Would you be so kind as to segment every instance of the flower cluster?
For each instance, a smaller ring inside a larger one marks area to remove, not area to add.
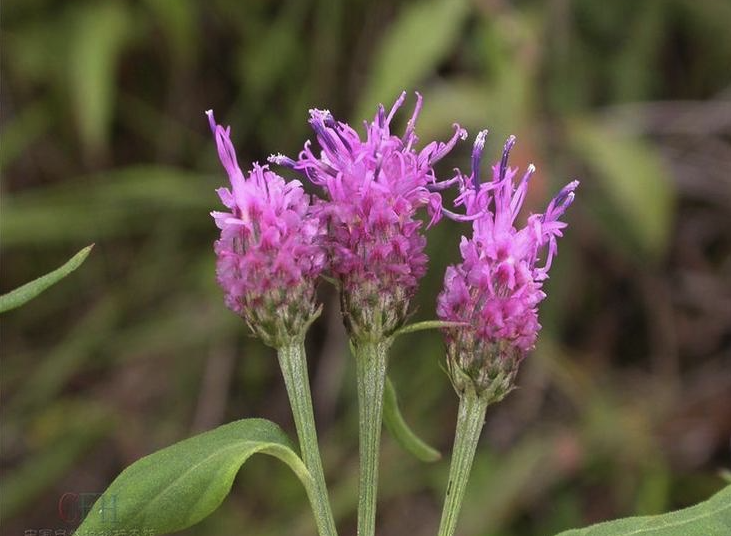
[[[444,331],[448,374],[461,400],[449,481],[439,533],[452,536],[488,405],[500,400],[512,390],[520,362],[534,346],[539,332],[538,305],[545,297],[542,287],[557,251],[557,241],[567,224],[559,220],[573,201],[578,181],[571,182],[550,202],[544,213],[530,215],[522,228],[515,228],[535,169],[532,164],[517,182],[517,169],[509,167],[508,158],[516,138],[508,138],[500,161],[492,167],[492,180],[481,181],[480,168],[487,132],[479,132],[473,146],[470,175],[459,172],[447,180],[438,180],[433,167],[467,134],[457,123],[448,142],[431,142],[418,150],[415,125],[423,103],[420,94],[402,137],[391,133],[391,122],[407,96],[403,92],[388,113],[381,104],[372,122],[366,122],[364,137],[326,110],[309,110],[318,149],[309,140],[295,159],[280,154],[269,156],[269,162],[299,173],[322,191],[322,198],[306,196],[300,181],[287,181],[267,167],[255,164],[245,177],[239,167],[228,129],[216,124],[212,112],[207,112],[221,160],[232,185],[217,192],[228,211],[211,213],[222,233],[215,246],[218,279],[228,304],[265,343],[276,348],[294,416],[303,462],[313,479],[313,508],[320,535],[335,536],[336,532],[318,448],[304,348],[305,332],[319,312],[315,295],[316,281],[325,272],[340,290],[341,310],[356,364],[359,419],[358,535],[371,536],[375,533],[379,451],[389,347],[397,335],[438,326]],[[472,234],[460,240],[461,262],[447,268],[443,289],[437,300],[437,314],[441,322],[427,321],[404,327],[410,302],[427,268],[421,209],[430,216],[429,227],[444,217],[471,224]],[[456,211],[444,209],[440,192],[457,186]]]
[[[466,219],[472,219],[472,238],[462,237],[460,248],[463,260],[459,265],[448,267],[444,282],[444,289],[438,298],[437,314],[441,320],[467,323],[465,327],[446,328],[447,361],[453,383],[459,392],[471,387],[497,401],[510,391],[520,361],[534,345],[540,326],[537,315],[537,306],[545,297],[542,286],[557,250],[556,242],[566,224],[558,220],[573,200],[578,181],[571,182],[550,202],[544,214],[531,214],[521,230],[515,229],[515,221],[524,201],[530,179],[535,170],[532,164],[515,186],[516,169],[508,167],[508,157],[515,140],[512,136],[507,140],[500,163],[493,165],[492,181],[480,182],[480,163],[487,131],[478,134],[473,150],[471,175],[467,176],[457,172],[460,194],[455,204],[464,208]],[[539,261],[545,252],[545,260]]]
[[[278,347],[294,339],[302,338],[307,327],[318,313],[315,295],[316,280],[325,266],[325,252],[321,243],[324,229],[318,216],[312,213],[309,196],[305,194],[299,181],[287,181],[264,166],[255,165],[246,177],[239,168],[230,136],[230,129],[216,124],[213,114],[210,110],[207,114],[215,138],[220,159],[229,176],[231,188],[220,188],[217,192],[228,212],[211,212],[221,234],[220,239],[214,244],[217,257],[217,279],[225,294],[226,305],[243,318],[255,334],[270,346]]]
[[[423,207],[429,209],[432,224],[441,217],[441,197],[436,191],[448,185],[437,181],[432,166],[450,151],[457,141],[466,137],[466,132],[456,124],[454,136],[446,143],[432,142],[417,152],[415,126],[422,104],[421,96],[417,94],[417,103],[402,138],[392,134],[389,125],[406,97],[403,92],[388,114],[381,105],[372,123],[366,125],[365,140],[346,123],[336,121],[327,110],[310,110],[310,122],[321,150],[318,154],[313,153],[309,140],[296,160],[280,155],[270,157],[270,162],[286,166],[303,174],[312,182],[326,190],[327,201],[317,204],[318,213],[327,226],[326,248],[328,252],[330,270],[341,284],[341,303],[347,328],[352,338],[359,340],[385,338],[405,321],[409,303],[426,268],[425,239],[420,231],[422,222],[416,218],[417,210]]]
[[[443,290],[438,298],[437,313],[441,320],[462,324],[444,329],[450,375],[459,392],[472,385],[479,392],[491,391],[493,398],[502,398],[510,389],[520,361],[534,346],[540,326],[537,311],[546,294],[541,290],[557,250],[557,240],[566,224],[559,220],[573,200],[578,181],[570,182],[549,204],[544,214],[531,214],[522,228],[514,226],[535,168],[531,165],[516,184],[517,169],[508,166],[508,157],[516,139],[511,136],[506,143],[501,160],[492,167],[492,180],[480,181],[480,166],[487,130],[476,135],[469,176],[458,171],[450,180],[438,181],[433,168],[467,134],[458,124],[448,142],[431,142],[418,151],[415,125],[423,103],[420,94],[402,137],[392,134],[390,124],[405,98],[404,92],[388,112],[380,105],[373,121],[366,124],[364,140],[349,124],[335,120],[328,110],[310,110],[310,120],[320,151],[314,152],[308,140],[296,160],[279,154],[268,160],[296,171],[324,190],[325,198],[310,202],[299,181],[287,181],[264,166],[255,165],[246,178],[240,170],[227,130],[216,124],[210,111],[209,117],[223,165],[229,174],[231,189],[219,189],[219,196],[230,212],[213,212],[222,237],[216,243],[218,281],[225,291],[228,306],[242,316],[257,334],[274,347],[293,337],[300,337],[317,312],[314,284],[325,269],[339,282],[343,317],[352,341],[384,341],[406,321],[409,303],[426,268],[425,241],[417,212],[424,207],[431,216],[430,226],[444,215],[455,220],[472,222],[472,236],[461,239],[462,262],[447,269]],[[443,208],[439,191],[455,185],[460,189],[455,203],[461,214]]]

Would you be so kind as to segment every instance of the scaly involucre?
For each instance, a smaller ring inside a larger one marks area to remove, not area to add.
[[[418,152],[415,147],[418,140],[414,128],[422,103],[421,96],[417,94],[417,103],[403,137],[391,134],[390,123],[406,97],[404,92],[387,115],[384,108],[380,106],[373,122],[367,124],[365,141],[350,125],[335,120],[328,110],[310,110],[310,122],[321,150],[319,154],[313,153],[309,140],[296,161],[281,155],[271,156],[269,161],[297,170],[325,191],[327,200],[317,205],[318,213],[327,224],[328,232],[326,241],[330,271],[340,281],[342,307],[346,324],[352,337],[356,339],[377,339],[387,336],[405,321],[410,300],[426,270],[425,239],[421,232],[422,222],[416,219],[417,211],[424,206],[429,210],[432,224],[441,217],[441,196],[435,192],[444,186],[436,180],[433,165],[450,151],[458,140],[467,134],[456,124],[454,136],[447,143],[431,142]]]
[[[544,214],[530,214],[524,227],[516,230],[515,221],[525,199],[529,181],[535,169],[531,164],[516,186],[517,169],[508,167],[508,155],[515,141],[512,135],[506,143],[501,161],[492,167],[492,180],[481,183],[479,166],[487,132],[483,131],[478,134],[473,150],[471,175],[466,176],[458,172],[457,179],[460,185],[460,194],[454,205],[464,207],[465,219],[473,220],[471,238],[462,237],[460,247],[463,260],[460,264],[448,267],[445,275],[444,288],[438,298],[437,313],[440,319],[466,323],[465,327],[445,329],[448,367],[454,384],[458,391],[470,386],[499,400],[510,390],[520,361],[534,346],[541,326],[538,321],[538,305],[545,297],[542,286],[557,250],[557,240],[566,224],[558,220],[573,201],[578,181],[570,182],[549,204]]]
[[[318,313],[315,292],[317,280],[325,265],[325,251],[322,245],[324,229],[299,181],[287,181],[264,166],[255,164],[246,177],[238,166],[234,148],[230,139],[230,129],[216,124],[212,111],[207,112],[216,142],[220,159],[229,176],[231,188],[219,188],[217,192],[223,204],[229,211],[211,213],[221,233],[220,239],[214,243],[217,260],[217,280],[224,292],[226,305],[243,318],[255,334],[270,346],[279,347],[303,338],[306,328]]]

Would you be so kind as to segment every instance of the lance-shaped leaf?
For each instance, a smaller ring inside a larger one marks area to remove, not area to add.
[[[463,322],[446,321],[438,320],[430,320],[428,321],[423,321],[407,325],[400,328],[393,333],[392,338],[395,338],[402,335],[427,330],[448,328],[466,326],[467,324]]]
[[[685,509],[660,515],[635,517],[605,522],[582,529],[576,529],[563,532],[556,536],[713,536],[725,536],[731,534],[731,486],[728,486],[706,501]]]
[[[399,409],[397,395],[394,387],[389,378],[387,378],[384,395],[384,400],[383,417],[385,426],[392,436],[400,446],[420,460],[426,462],[433,462],[441,459],[441,453],[420,439],[411,429],[403,418]]]
[[[277,425],[264,419],[246,419],[231,423],[185,440],[140,459],[123,471],[97,501],[75,534],[82,536],[112,533],[138,533],[147,536],[172,533],[196,524],[213,512],[230,492],[235,476],[244,462],[254,454],[261,453],[273,456],[286,463],[300,479],[310,497],[313,492],[311,476],[291,446],[289,439]]]
[[[4,295],[0,296],[0,313],[17,308],[37,296],[51,286],[55,284],[75,270],[82,264],[90,252],[93,246],[93,244],[81,250],[62,266],[55,270],[28,283]]]

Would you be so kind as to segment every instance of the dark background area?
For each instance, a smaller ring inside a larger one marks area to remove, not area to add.
[[[214,224],[208,213],[220,206],[213,190],[226,182],[203,112],[213,107],[220,122],[230,125],[242,167],[276,152],[294,154],[308,136],[307,109],[321,106],[359,126],[383,101],[388,107],[402,89],[423,93],[425,105],[417,130],[423,142],[448,138],[456,121],[471,132],[490,128],[487,154],[496,159],[508,133],[519,137],[512,164],[539,168],[527,204],[535,212],[569,179],[582,179],[541,309],[542,332],[535,352],[523,364],[516,391],[490,411],[459,527],[462,536],[539,536],[617,516],[656,513],[698,502],[720,488],[729,466],[731,402],[731,2],[724,0],[509,1],[489,0],[366,1],[296,0],[283,1],[187,0],[91,1],[3,0],[0,129],[2,293],[54,268],[92,241],[97,246],[81,269],[38,299],[2,317],[0,508],[3,535],[44,528],[72,530],[56,512],[63,493],[101,493],[121,469],[141,456],[193,434],[242,417],[264,416],[294,431],[274,353],[248,336],[242,323],[226,309],[214,280]],[[378,533],[425,535],[436,532],[455,421],[456,397],[439,365],[444,355],[438,332],[401,338],[393,350],[390,368],[407,420],[446,456],[431,466],[414,460],[384,435]],[[332,287],[321,285],[326,312],[311,330],[308,342],[318,427],[336,516],[344,534],[354,533],[357,478],[357,425],[353,368]],[[302,487],[286,468],[265,456],[244,467],[222,508],[187,534],[315,534]],[[429,232],[430,267],[417,299],[416,319],[431,319],[446,264],[457,261],[458,238],[468,227],[446,222]],[[471,142],[461,144],[439,170],[468,166]],[[398,131],[411,113],[406,109],[396,119]]]

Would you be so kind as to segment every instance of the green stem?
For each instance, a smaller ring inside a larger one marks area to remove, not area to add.
[[[488,402],[486,398],[479,397],[473,392],[468,391],[463,394],[460,400],[456,431],[452,454],[448,483],[438,536],[453,536],[459,515],[476,449],[484,422]]]
[[[278,349],[278,357],[290,403],[298,436],[302,458],[305,465],[312,477],[314,485],[313,509],[318,530],[319,536],[338,536],[330,504],[319,450],[308,375],[305,350],[303,342],[297,342]]]
[[[382,423],[383,401],[388,352],[390,340],[353,344],[357,367],[357,385],[359,409],[359,459],[360,463],[359,471],[357,536],[374,536],[377,503],[378,469]]]

